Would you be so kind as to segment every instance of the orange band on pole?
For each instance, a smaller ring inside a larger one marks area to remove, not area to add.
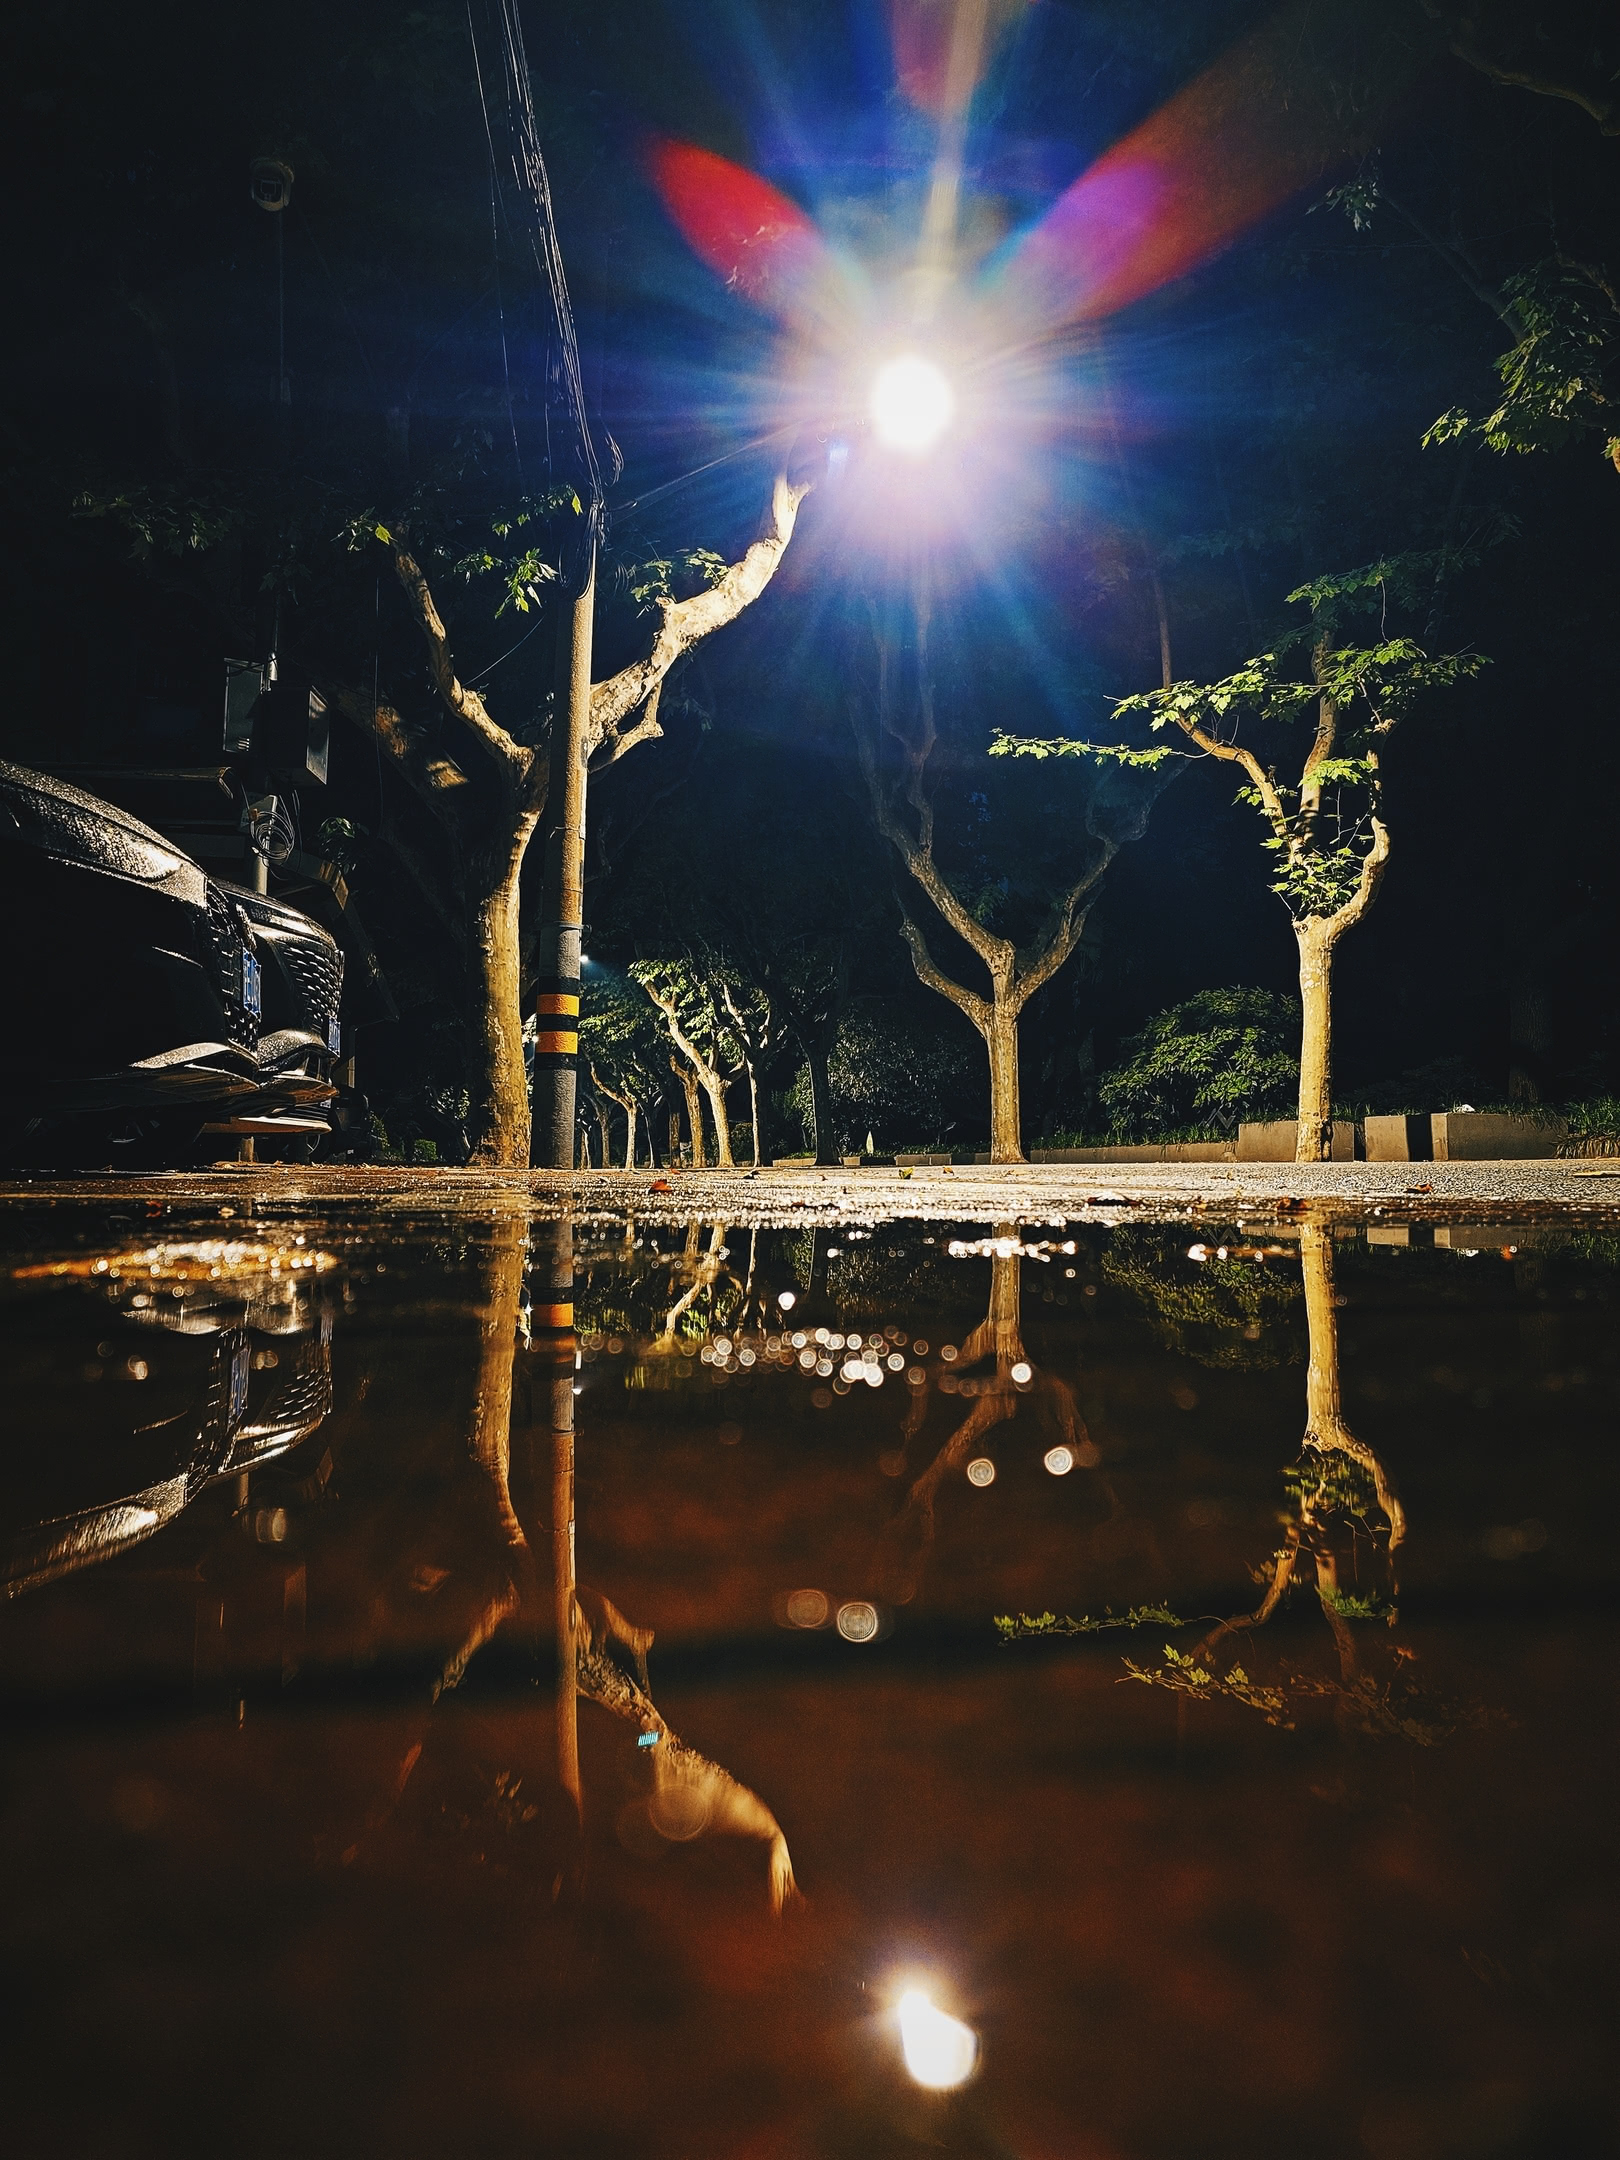
[[[577,1017],[580,1010],[580,1000],[578,996],[552,992],[540,992],[536,1001],[537,1014]]]
[[[536,1048],[539,1053],[546,1054],[575,1055],[578,1049],[578,1031],[554,1031],[542,1030],[537,1033]]]

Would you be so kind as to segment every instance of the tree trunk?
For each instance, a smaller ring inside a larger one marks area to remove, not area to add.
[[[472,907],[469,1036],[472,1162],[482,1167],[528,1169],[530,1146],[530,1104],[523,1052],[520,975],[519,907],[521,867],[536,818],[529,812],[520,816],[503,850],[490,865],[490,881]]]
[[[626,1098],[624,1105],[627,1122],[624,1167],[627,1171],[635,1169],[635,1160],[637,1125],[637,1105],[634,1097]]]
[[[836,1166],[838,1162],[833,1122],[829,1065],[829,1048],[816,1042],[807,1048],[807,1061],[810,1075],[815,1157],[817,1165]]]
[[[752,1138],[752,1165],[757,1168],[762,1166],[760,1111],[760,1096],[756,1063],[751,1055],[746,1058],[746,1069],[749,1089]]]
[[[681,1082],[685,1096],[690,1137],[692,1168],[707,1167],[707,1158],[700,1092],[696,1075],[688,1069],[678,1069],[677,1076]]]
[[[1017,1008],[997,999],[991,1006],[982,1030],[988,1051],[990,1074],[990,1156],[993,1163],[1018,1163],[1024,1160],[1021,1142],[1021,1113]]]
[[[734,1168],[734,1161],[731,1143],[729,1117],[725,1100],[726,1084],[724,1079],[710,1080],[702,1077],[701,1083],[709,1101],[715,1132],[717,1152],[717,1167]]]
[[[1297,1162],[1328,1161],[1332,1155],[1331,978],[1335,929],[1331,917],[1304,917],[1293,924],[1299,951],[1299,979],[1303,1018],[1296,1149]]]

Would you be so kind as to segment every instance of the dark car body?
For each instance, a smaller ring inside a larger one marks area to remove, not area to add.
[[[293,1117],[305,1133],[334,1094],[330,1075],[337,1051],[343,956],[327,930],[287,903],[215,881],[169,840],[128,813],[55,778],[0,761],[0,1129],[11,1147],[46,1134],[164,1135],[170,1142],[225,1120]]]

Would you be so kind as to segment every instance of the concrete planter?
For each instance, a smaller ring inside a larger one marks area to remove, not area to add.
[[[1433,1160],[1490,1161],[1554,1157],[1568,1130],[1562,1118],[1543,1119],[1492,1112],[1434,1113],[1430,1119]]]
[[[1296,1119],[1239,1124],[1235,1160],[1255,1162],[1291,1162],[1295,1160],[1298,1128]],[[1354,1161],[1357,1157],[1357,1126],[1353,1121],[1336,1120],[1332,1126],[1331,1161]]]
[[[1432,1159],[1431,1119],[1426,1115],[1382,1115],[1367,1117],[1363,1122],[1365,1156],[1368,1161],[1415,1161]]]
[[[1102,1146],[1091,1148],[1033,1149],[1030,1158],[1033,1163],[1084,1164],[1174,1162],[1228,1162],[1235,1158],[1231,1142],[1210,1142],[1168,1143],[1133,1146]]]

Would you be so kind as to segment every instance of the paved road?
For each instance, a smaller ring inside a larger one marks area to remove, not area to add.
[[[326,1167],[231,1166],[201,1171],[103,1177],[11,1177],[0,1184],[0,1236],[17,1236],[40,1209],[101,1210],[137,1205],[175,1217],[334,1212],[370,1219],[504,1211],[525,1195],[537,1215],[553,1215],[570,1201],[577,1216],[685,1222],[694,1216],[744,1225],[830,1220],[869,1222],[901,1218],[966,1222],[1204,1218],[1230,1221],[1249,1216],[1282,1220],[1307,1209],[1338,1218],[1443,1223],[1486,1219],[1620,1225],[1619,1160],[1483,1163],[1228,1164],[1056,1165],[859,1170],[667,1171],[506,1174],[406,1166]]]

